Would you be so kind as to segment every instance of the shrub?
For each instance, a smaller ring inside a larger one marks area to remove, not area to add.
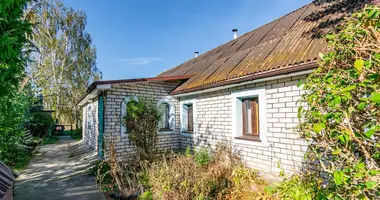
[[[37,113],[32,113],[31,119],[29,123],[29,126],[32,134],[36,137],[44,137],[51,134],[52,129],[55,123],[54,120],[51,115],[45,114],[47,113],[35,112]]]
[[[210,153],[207,149],[203,148],[201,148],[199,149],[194,151],[194,158],[195,162],[201,165],[207,165],[212,159],[212,157]]]
[[[322,60],[319,64],[319,68],[307,78],[304,88],[307,92],[302,96],[302,102],[308,106],[299,109],[299,116],[303,122],[299,125],[302,137],[311,142],[307,156],[310,166],[311,178],[306,186],[313,185],[318,191],[319,198],[338,199],[377,199],[380,195],[380,150],[380,75],[380,33],[379,6],[369,6],[359,13],[353,14],[337,32],[326,36],[330,52],[325,55],[321,55]],[[317,182],[316,186],[310,183]]]
[[[81,140],[82,138],[82,128],[77,128],[77,129],[73,131],[73,133],[71,137],[76,140]]]
[[[254,186],[265,182],[259,180],[257,171],[248,168],[241,162],[240,158],[236,153],[232,151],[232,147],[225,145],[219,145],[214,153],[210,156],[207,151],[201,151],[208,154],[202,153],[202,158],[207,155],[215,159],[208,159],[208,164],[203,163],[204,159],[200,159],[203,162],[196,161],[195,157],[178,154],[173,154],[165,156],[159,161],[155,162],[149,169],[150,190],[156,199],[240,199],[248,194],[255,197],[258,187]]]
[[[123,115],[124,123],[128,129],[129,135],[129,139],[132,143],[136,145],[138,156],[140,160],[151,159],[155,155],[156,151],[157,135],[158,123],[160,119],[160,113],[156,106],[154,101],[150,99],[142,98],[137,99],[139,100],[132,100],[128,102],[127,107],[126,116]]]

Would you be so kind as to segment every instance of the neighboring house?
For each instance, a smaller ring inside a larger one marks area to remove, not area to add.
[[[159,147],[163,149],[176,149],[191,146],[211,147],[220,142],[228,141],[241,151],[243,157],[249,166],[265,171],[279,172],[278,164],[286,171],[290,172],[299,168],[307,146],[294,129],[298,123],[297,113],[298,107],[297,103],[303,92],[297,85],[300,80],[306,78],[316,67],[320,52],[327,52],[326,40],[320,36],[331,30],[346,15],[363,6],[349,1],[316,1],[211,50],[192,59],[153,78],[106,81],[99,81],[92,84],[85,95],[79,103],[83,108],[83,131],[84,141],[90,144],[102,154],[101,148],[109,149],[109,141],[113,141],[119,157],[127,159],[135,152],[133,145],[129,144],[127,127],[120,125],[120,117],[125,114],[125,106],[128,101],[139,96],[150,97],[167,106],[159,132]]]

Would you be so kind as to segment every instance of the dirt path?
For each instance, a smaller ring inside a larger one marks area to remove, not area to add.
[[[96,159],[96,153],[87,146],[68,137],[62,136],[57,144],[47,145],[43,145],[40,150],[41,154],[34,157],[26,168],[17,179],[15,189],[15,200],[64,200],[68,199],[73,200],[102,200],[106,198],[104,196],[99,190],[96,185],[93,177],[86,175],[86,170]]]

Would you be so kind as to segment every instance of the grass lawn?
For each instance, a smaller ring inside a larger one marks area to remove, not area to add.
[[[43,145],[48,144],[54,144],[58,141],[58,137],[56,136],[48,136],[50,137],[46,137],[43,141],[42,144],[45,144]]]

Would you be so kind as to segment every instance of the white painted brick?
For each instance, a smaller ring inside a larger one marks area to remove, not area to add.
[[[285,92],[292,91],[292,87],[290,86],[286,87],[284,87],[278,88],[278,92]]]
[[[273,108],[284,108],[285,107],[285,103],[275,103],[274,105],[273,103]]]
[[[285,93],[274,93],[273,95],[272,93],[272,98],[280,98],[285,96]]]
[[[298,91],[293,91],[289,92],[286,92],[285,95],[287,97],[299,96],[300,94],[300,92]]]
[[[280,101],[278,102],[293,102],[293,98],[291,97],[285,97],[277,99]]]

